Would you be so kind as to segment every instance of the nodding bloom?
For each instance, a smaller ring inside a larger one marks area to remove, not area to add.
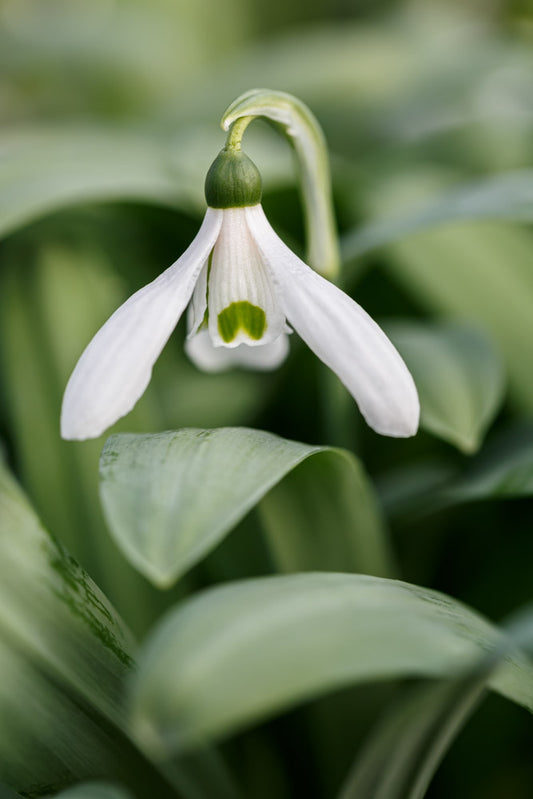
[[[404,362],[385,334],[364,310],[345,293],[310,268],[287,247],[270,226],[261,206],[261,180],[257,168],[241,150],[223,149],[211,167],[206,178],[207,212],[196,238],[177,261],[152,282],[135,293],[104,323],[82,354],[66,387],[61,416],[61,435],[67,439],[95,438],[132,409],[150,382],[152,368],[182,314],[189,304],[186,352],[198,367],[212,372],[237,365],[260,369],[274,369],[285,359],[288,351],[288,334],[294,330],[329,368],[337,375],[354,398],[368,424],[379,433],[399,437],[413,436],[418,428],[419,404],[414,382]]]

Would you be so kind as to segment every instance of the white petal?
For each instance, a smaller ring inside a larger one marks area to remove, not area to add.
[[[150,380],[153,365],[178,321],[192,294],[197,277],[212,249],[221,225],[221,214],[219,210],[208,209],[199,233],[184,254],[155,280],[135,293],[117,310],[97,333],[81,356],[68,383],[63,400],[61,419],[61,435],[67,439],[83,439],[97,437],[108,427],[131,410],[146,388]]]
[[[284,330],[285,320],[277,293],[269,273],[262,261],[257,248],[247,226],[245,208],[231,208],[223,210],[223,219],[220,233],[213,251],[209,283],[209,330],[213,343],[229,347],[235,347],[244,342],[251,346],[262,345],[279,337]],[[258,309],[258,313],[264,312],[265,328],[256,338],[241,326],[237,329],[233,338],[228,339],[221,336],[219,314],[235,304],[244,302]]]
[[[196,366],[206,372],[220,372],[240,366],[261,371],[268,371],[277,368],[285,359],[289,350],[288,336],[283,333],[277,339],[261,346],[250,347],[246,343],[233,348],[213,345],[208,330],[204,329],[186,340],[185,347],[187,354]]]
[[[414,382],[400,355],[381,329],[362,308],[338,288],[320,276],[304,263],[280,240],[271,227],[260,206],[246,209],[249,226],[264,260],[271,269],[281,290],[282,304],[288,321],[318,357],[334,371],[353,396],[368,424],[379,433],[399,437],[413,436],[419,426],[419,400]]]

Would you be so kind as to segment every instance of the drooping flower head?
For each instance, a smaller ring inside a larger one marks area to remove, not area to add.
[[[206,182],[207,211],[197,236],[182,256],[155,280],[135,293],[112,315],[85,349],[68,383],[62,406],[61,433],[65,439],[85,439],[98,436],[131,410],[148,385],[155,362],[188,304],[187,353],[199,368],[213,372],[237,365],[260,369],[275,369],[285,358],[289,349],[288,334],[294,330],[326,365],[334,371],[353,396],[368,424],[380,434],[401,437],[414,435],[418,427],[419,401],[412,377],[394,346],[370,316],[351,298],[300,260],[282,241],[269,224],[261,205],[261,179],[257,168],[239,148],[224,148],[209,170]]]

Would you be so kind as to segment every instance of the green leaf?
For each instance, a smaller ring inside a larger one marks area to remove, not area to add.
[[[124,680],[131,670],[134,647],[131,636],[109,602],[87,575],[55,540],[44,530],[16,483],[0,461],[0,757],[2,779],[25,795],[47,795],[79,780],[105,776],[147,795],[153,793],[162,799],[202,799],[206,796],[230,797],[227,791],[198,792],[198,779],[187,762],[179,762],[169,774],[158,770],[132,742],[123,703]]]
[[[452,323],[431,325],[401,322],[386,325],[386,331],[400,352],[413,376],[418,389],[421,405],[421,426],[428,431],[448,441],[466,453],[473,453],[481,445],[484,433],[498,409],[502,399],[504,384],[504,378],[501,360],[491,343],[482,332],[468,326]]]
[[[316,565],[325,549],[330,548],[330,562],[349,568],[358,562],[379,571],[388,568],[382,529],[374,498],[360,467],[352,456],[345,452],[289,441],[268,433],[244,428],[223,428],[212,430],[186,429],[152,435],[116,435],[108,439],[102,453],[100,470],[102,502],[110,530],[124,553],[138,569],[157,585],[167,587],[216,545],[285,475],[312,456],[326,459],[320,467],[306,469],[302,483],[294,482],[265,505],[267,524],[271,529],[279,522],[282,504],[297,522],[293,530],[285,521],[272,538],[273,547],[285,568],[305,568],[309,562]],[[305,538],[306,515],[296,508],[304,485],[325,501],[317,526]],[[308,556],[307,550],[314,546],[318,550]],[[321,486],[321,476],[331,471]]]
[[[59,420],[62,393],[75,362],[94,333],[123,299],[123,290],[107,259],[97,251],[45,245],[26,262],[15,247],[0,273],[0,356],[8,417],[22,480],[31,495],[39,515],[70,552],[90,573],[128,620],[142,629],[152,616],[152,603],[139,577],[110,542],[99,505],[97,473],[101,442],[70,443],[60,439]],[[161,423],[153,394],[148,393],[128,417],[128,428],[157,429]]]
[[[533,250],[533,238],[529,232],[516,227],[481,224],[466,225],[420,234],[390,247],[386,266],[397,281],[428,309],[478,325],[488,331],[503,355],[514,399],[526,410],[533,410],[533,373],[527,366],[530,353],[529,343],[533,337],[533,315],[531,311],[531,297],[533,293],[533,272],[531,268],[531,254]]]
[[[79,784],[67,789],[56,795],[57,799],[132,799],[132,794],[120,786],[108,783],[93,781]]]
[[[528,606],[505,629],[505,637],[495,652],[481,658],[457,678],[410,689],[402,694],[399,701],[389,708],[377,724],[368,741],[359,754],[338,799],[422,799],[433,775],[452,742],[481,699],[489,675],[517,648],[530,649],[533,641],[533,611]]]
[[[520,221],[530,221],[533,217],[533,170],[523,170],[496,175],[474,183],[465,185],[426,201],[409,213],[377,220],[344,235],[342,241],[342,250],[345,261],[349,261],[369,251],[426,229],[455,222],[492,219]]]
[[[21,795],[13,791],[3,783],[0,783],[0,799],[21,799]]]
[[[223,736],[305,699],[353,683],[397,677],[454,675],[464,665],[497,645],[502,635],[478,614],[443,594],[405,583],[361,575],[312,573],[242,581],[207,591],[168,614],[148,641],[132,684],[132,723],[139,740],[158,756],[165,756],[206,739]],[[533,667],[520,655],[512,655],[490,680],[490,687],[532,711]]]
[[[472,462],[469,468],[447,486],[437,491],[435,497],[437,504],[455,504],[464,502],[506,498],[527,497],[533,495],[533,427],[528,423],[509,428],[491,439],[483,450]]]
[[[4,467],[0,464],[0,690],[0,758],[3,778],[17,790],[29,791],[46,786],[49,790],[75,778],[91,776],[109,767],[116,752],[117,739],[113,732],[125,724],[122,708],[122,682],[131,664],[132,643],[128,634],[113,608],[84,572],[45,532],[19,489]]]
[[[533,427],[529,422],[513,425],[490,437],[483,448],[462,471],[450,463],[424,460],[401,469],[395,469],[384,475],[378,482],[379,495],[389,518],[399,517],[405,523],[411,519],[417,519],[453,506],[471,502],[529,497],[533,495]]]
[[[422,799],[431,778],[447,748],[476,705],[484,689],[488,674],[486,670],[478,669],[475,673],[452,681],[439,681],[435,684],[409,691],[386,712],[361,752],[340,793],[339,799]]]
[[[380,576],[391,576],[394,570],[391,553],[387,550],[386,537],[380,512],[375,501],[374,492],[361,464],[349,451],[333,449],[322,451],[319,456],[310,457],[289,473],[264,496],[259,506],[260,514],[278,571],[287,572],[321,570],[326,571],[353,571]]]

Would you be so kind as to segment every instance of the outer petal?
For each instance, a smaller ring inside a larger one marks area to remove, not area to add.
[[[97,437],[108,427],[131,410],[149,383],[153,366],[188,302],[199,274],[215,243],[221,225],[222,211],[208,209],[199,233],[184,254],[155,280],[135,293],[113,314],[88,345],[77,364],[66,388],[61,415],[61,435],[67,439],[83,439]]]
[[[209,278],[209,297],[208,301],[209,319],[209,330],[213,343],[228,347],[236,347],[243,343],[253,346],[261,346],[278,338],[285,328],[285,320],[278,295],[269,271],[264,264],[246,222],[246,208],[224,208],[221,230],[213,251],[212,262]],[[219,315],[228,308],[245,302],[264,313],[265,329],[256,339],[241,327],[236,331],[235,337],[228,341],[222,338],[219,328]]]
[[[275,340],[261,346],[250,347],[246,343],[233,348],[213,345],[208,330],[204,329],[195,335],[186,339],[185,349],[189,357],[197,367],[207,372],[219,372],[240,366],[261,371],[268,371],[277,368],[285,359],[289,350],[288,337],[284,332]]]
[[[338,376],[353,396],[368,424],[379,433],[399,437],[407,437],[416,434],[419,420],[419,400],[414,382],[400,355],[380,328],[362,308],[338,288],[320,276],[298,258],[277,236],[268,222],[260,206],[246,209],[248,222],[264,261],[268,264],[281,291],[282,303],[287,319],[307,344]]]

